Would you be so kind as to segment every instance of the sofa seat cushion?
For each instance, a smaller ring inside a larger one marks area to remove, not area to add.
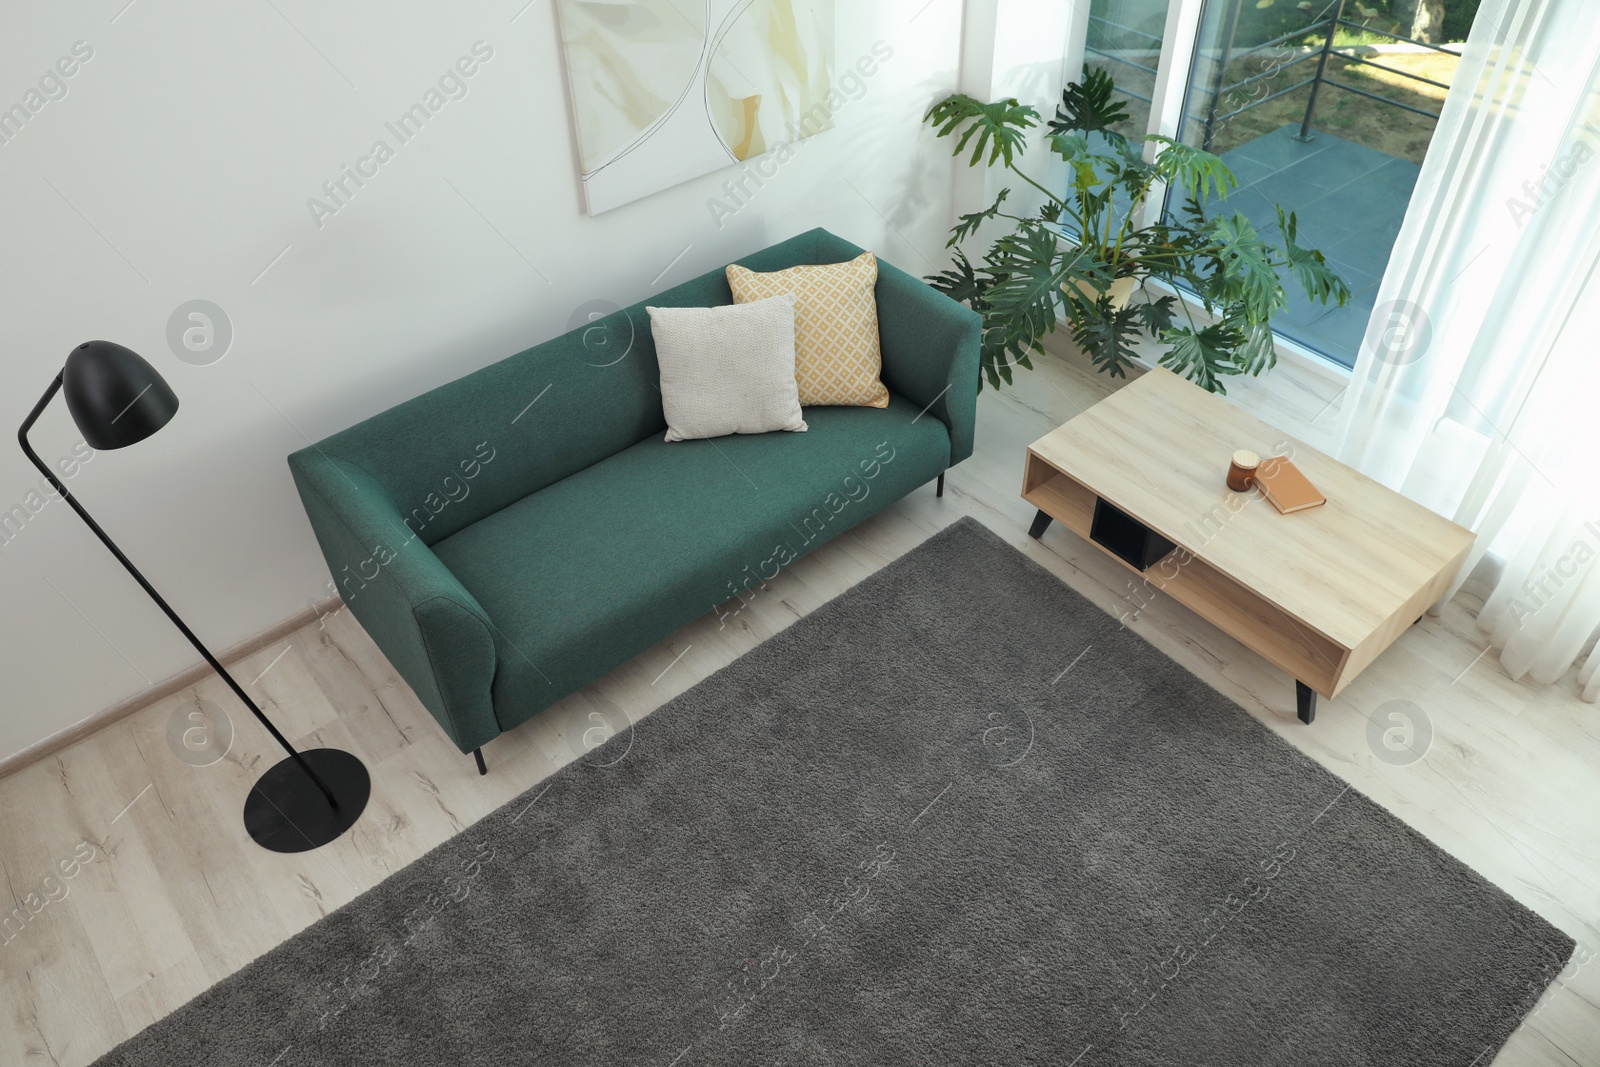
[[[897,394],[886,408],[834,407],[806,409],[809,433],[773,433],[667,443],[656,435],[524,498],[433,545],[435,553],[482,605],[498,633],[493,699],[502,730],[512,727],[736,595],[749,596],[788,563],[932,479],[948,466],[951,445],[944,424]]]

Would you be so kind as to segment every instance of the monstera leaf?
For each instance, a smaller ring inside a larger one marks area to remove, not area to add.
[[[1225,163],[1218,156],[1164,136],[1152,135],[1147,139],[1164,146],[1156,157],[1155,168],[1160,177],[1181,191],[1183,196],[1200,201],[1213,196],[1224,199],[1237,185],[1237,180]]]
[[[1284,254],[1288,267],[1309,298],[1325,303],[1331,300],[1342,306],[1350,299],[1350,291],[1346,282],[1326,265],[1325,256],[1319,250],[1304,248],[1297,243],[1297,219],[1293,213],[1286,213],[1280,206],[1277,211],[1279,230],[1284,242]]]
[[[1176,301],[1173,296],[1161,296],[1155,299],[1132,305],[1137,312],[1144,328],[1150,335],[1158,337],[1173,327]]]
[[[1276,365],[1276,340],[1268,323],[1257,323],[1250,326],[1232,355],[1232,363],[1238,368],[1238,372],[1256,376]]]
[[[1043,336],[1054,330],[1065,284],[1072,278],[1078,257],[1062,251],[1059,233],[1044,225],[1026,225],[1014,233],[997,241],[986,258],[994,279],[985,297],[989,310],[986,314],[986,330],[1002,326],[1008,351],[1024,359]]]
[[[1071,323],[1072,334],[1075,341],[1090,357],[1096,368],[1115,377],[1123,377],[1136,354],[1135,344],[1142,330],[1141,312],[1132,304],[1114,310],[1108,297],[1102,296],[1089,305],[1089,309]]]
[[[1113,78],[1105,70],[1086,68],[1082,81],[1068,85],[1048,127],[1053,134],[1086,133],[1096,132],[1104,134],[1109,140],[1126,140],[1111,128],[1130,117],[1125,102],[1116,98]]]
[[[1221,376],[1238,372],[1233,365],[1234,350],[1246,339],[1241,331],[1225,322],[1217,322],[1200,329],[1190,326],[1175,328],[1164,333],[1160,339],[1170,347],[1159,359],[1162,365],[1189,378],[1208,390],[1219,393],[1227,392],[1220,381]]]
[[[1009,195],[1010,189],[1002,189],[993,204],[985,211],[960,215],[958,224],[952,229],[952,234],[946,246],[951,247],[975,233],[982,223],[993,219],[1001,214],[1000,208]]]
[[[985,148],[989,149],[988,166],[1002,160],[1007,167],[1012,167],[1015,153],[1025,150],[1027,130],[1037,125],[1038,113],[1032,106],[1021,105],[1014,97],[986,105],[965,94],[955,94],[934,105],[924,119],[936,128],[938,137],[946,137],[958,128],[964,130],[952,151],[952,155],[960,155],[968,143],[975,140],[969,165],[976,165],[983,156]]]
[[[1268,322],[1271,315],[1287,303],[1282,284],[1268,249],[1247,217],[1240,213],[1213,219],[1211,225],[1216,260],[1221,264],[1220,272],[1213,274],[1208,289],[1218,303],[1241,303],[1244,319],[1251,324]]]
[[[991,278],[980,277],[974,269],[965,253],[958,249],[952,267],[926,279],[931,287],[972,308],[981,311],[988,307],[983,297],[991,284]]]

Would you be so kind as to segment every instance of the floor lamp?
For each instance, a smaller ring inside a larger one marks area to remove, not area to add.
[[[25,454],[289,755],[265,772],[249,792],[244,809],[245,831],[264,848],[285,853],[308,851],[336,839],[358,820],[370,794],[370,776],[359,758],[342,750],[326,748],[298,752],[87,512],[30,445],[27,434],[58,391],[64,393],[69,412],[88,445],[97,450],[114,450],[140,442],[168,424],[178,409],[178,397],[149,362],[127,348],[107,341],[90,341],[71,350],[62,369],[19,429],[19,441]]]

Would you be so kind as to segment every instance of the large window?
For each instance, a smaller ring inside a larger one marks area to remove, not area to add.
[[[1131,102],[1128,134],[1138,137],[1160,125],[1157,96],[1161,63],[1182,63],[1188,76],[1180,111],[1167,126],[1185,141],[1223,156],[1241,187],[1211,209],[1243,212],[1259,230],[1276,228],[1275,203],[1296,214],[1301,242],[1321,249],[1352,288],[1353,300],[1343,309],[1309,302],[1295,285],[1286,285],[1291,303],[1273,322],[1280,335],[1345,366],[1352,366],[1440,110],[1479,0],[1205,0],[1172,0],[1198,21],[1191,55],[1163,48],[1169,3],[1165,0],[1092,0],[1085,40],[1086,62],[1110,72]]]

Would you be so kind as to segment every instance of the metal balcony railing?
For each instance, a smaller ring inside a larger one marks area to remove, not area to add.
[[[1287,94],[1310,86],[1310,93],[1298,136],[1303,142],[1312,139],[1312,126],[1322,87],[1326,85],[1387,105],[1435,119],[1439,114],[1337,80],[1328,73],[1328,60],[1336,56],[1347,61],[1374,67],[1403,78],[1448,90],[1450,85],[1384,64],[1335,46],[1335,37],[1340,26],[1455,56],[1451,49],[1374,28],[1344,17],[1348,0],[1335,0],[1330,18],[1318,18],[1306,26],[1244,50],[1235,50],[1235,40],[1245,0],[1233,0],[1221,39],[1223,44],[1215,59],[1215,72],[1201,138],[1201,148],[1208,150],[1221,123]],[[1293,40],[1303,40],[1315,34],[1323,36],[1322,46],[1231,84],[1223,84],[1229,64]],[[1316,60],[1316,74],[1230,110],[1222,111],[1223,102],[1239,90],[1310,60]],[[1091,14],[1091,26],[1150,41],[1159,49],[1161,38]],[[1086,52],[1155,76],[1156,69],[1087,43]],[[1152,98],[1130,90],[1120,90],[1124,95],[1150,103]]]

